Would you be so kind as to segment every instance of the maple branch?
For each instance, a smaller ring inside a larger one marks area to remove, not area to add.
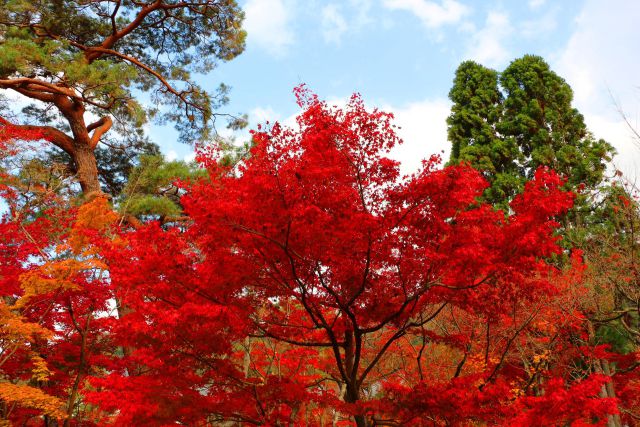
[[[316,273],[323,289],[325,289],[333,298],[336,302],[338,306],[350,319],[355,330],[359,329],[358,326],[357,320],[354,313],[350,310],[349,305],[345,305],[340,299],[340,296],[325,282],[324,277],[321,270],[321,266],[319,262],[316,262]]]
[[[315,325],[323,328],[327,334],[330,340],[332,349],[341,375],[346,382],[350,378],[348,377],[340,355],[340,348],[345,345],[335,337],[335,333],[322,314],[320,310],[313,308],[308,299],[308,292],[307,287],[304,282],[300,279],[297,270],[295,261],[288,245],[288,236],[286,245],[258,231],[245,226],[241,224],[233,223],[231,226],[239,229],[253,235],[263,238],[279,247],[284,253],[289,261],[292,277],[300,290],[300,301],[308,314]],[[302,257],[296,254],[298,258]]]
[[[91,315],[87,314],[84,326],[84,328],[81,328],[75,317],[74,311],[72,305],[71,299],[69,297],[67,304],[68,311],[71,319],[75,327],[81,338],[80,348],[79,363],[75,379],[68,399],[67,408],[67,415],[69,420],[71,418],[76,402],[80,382],[85,373],[86,369],[87,333],[89,326]],[[68,423],[64,422],[66,426]]]
[[[500,359],[489,376],[479,387],[481,391],[495,376],[504,363],[507,354],[511,346],[515,340],[519,335],[530,323],[536,316],[537,312],[535,309],[534,311],[524,323],[515,331],[514,335],[510,337],[506,344],[505,348],[501,355]]]
[[[485,366],[487,365],[489,360],[490,340],[490,321],[491,320],[487,319],[487,323],[485,339],[486,343],[485,354],[484,358],[485,362]]]
[[[360,287],[349,300],[347,303],[347,306],[351,306],[356,300],[364,291],[366,289],[366,285],[370,271],[371,261],[371,256],[372,244],[371,233],[369,230],[368,234],[368,238],[367,251],[365,259],[365,267],[362,280]]]
[[[371,370],[375,367],[386,351],[395,341],[403,336],[407,333],[406,329],[402,328],[394,333],[391,338],[389,338],[378,352],[374,358],[365,369],[358,380],[358,384],[362,384]]]
[[[0,124],[1,124],[23,130],[40,132],[43,136],[43,137],[69,154],[71,154],[75,151],[73,138],[53,127],[49,126],[21,125],[16,125],[1,117],[0,118]]]
[[[270,332],[263,330],[263,334],[249,334],[250,337],[255,338],[263,338],[267,337],[290,344],[303,346],[308,347],[330,347],[334,344],[330,342],[315,342],[299,341],[291,339],[278,336]],[[344,343],[339,343],[340,345],[344,345]]]
[[[419,322],[414,322],[406,323],[390,338],[387,341],[366,368],[358,381],[360,385],[382,357],[391,344],[401,337],[405,335],[410,327],[421,326],[436,318],[442,310],[449,304],[449,302],[445,302],[426,319],[423,319]]]
[[[466,349],[463,354],[463,357],[457,366],[453,378],[458,378],[462,371],[463,366],[466,362],[471,346],[470,344],[467,344]]]
[[[410,297],[406,298],[400,307],[394,312],[386,317],[382,320],[376,325],[368,328],[362,328],[361,331],[363,333],[371,333],[381,329],[390,322],[402,315],[411,302],[417,301],[418,297],[422,295],[424,292],[422,293],[417,293]]]
[[[424,380],[423,371],[421,364],[422,362],[422,357],[425,347],[426,349],[427,340],[424,331],[424,327],[421,327],[422,331],[422,343],[420,349],[417,354],[416,359],[416,363],[418,370],[419,376],[421,381]]]

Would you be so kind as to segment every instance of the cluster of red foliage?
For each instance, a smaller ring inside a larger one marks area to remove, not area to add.
[[[570,267],[559,270],[548,260],[560,255],[555,218],[571,207],[573,195],[562,190],[563,179],[550,170],[539,170],[506,214],[476,200],[487,185],[478,172],[466,166],[440,168],[435,156],[415,175],[400,177],[398,163],[386,156],[398,141],[390,114],[367,110],[358,95],[343,109],[330,107],[302,88],[296,92],[303,111],[294,130],[276,124],[253,134],[255,146],[238,167],[220,166],[212,156],[200,156],[211,177],[189,187],[183,202],[191,222],[171,229],[152,222],[135,229],[125,227],[101,196],[75,209],[52,208],[26,223],[7,213],[0,224],[0,283],[3,319],[16,327],[2,329],[1,384],[28,384],[30,392],[12,400],[0,389],[4,417],[20,425],[34,425],[41,420],[65,419],[65,425],[201,425],[235,421],[245,425],[604,425],[618,414],[618,401],[601,393],[614,379],[591,368],[596,361],[610,356],[606,349],[586,347],[574,338],[585,333],[585,320],[570,299],[579,297],[582,264],[577,253]],[[621,387],[634,387],[638,380],[627,375]]]

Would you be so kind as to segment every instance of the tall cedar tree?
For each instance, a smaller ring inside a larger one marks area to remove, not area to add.
[[[581,183],[592,189],[602,182],[607,162],[614,152],[613,146],[601,139],[597,141],[588,131],[582,115],[571,105],[573,93],[569,85],[539,56],[527,55],[514,61],[501,74],[472,61],[465,61],[458,67],[449,96],[453,104],[448,122],[448,138],[452,145],[450,164],[465,162],[480,170],[491,185],[484,193],[485,200],[504,208],[524,187],[524,183],[532,178],[535,171],[541,166],[547,166],[567,177],[568,188],[574,190]]]
[[[245,33],[241,28],[243,15],[234,0],[149,0],[145,1],[113,0],[84,1],[72,0],[3,0],[0,6],[0,89],[36,102],[29,111],[37,120],[32,124],[22,124],[23,129],[37,129],[52,143],[72,157],[78,180],[84,193],[101,192],[94,150],[113,126],[120,135],[129,135],[140,129],[150,115],[174,121],[183,141],[190,142],[207,138],[216,116],[214,110],[226,102],[227,88],[223,85],[214,93],[207,92],[193,81],[191,72],[211,72],[218,61],[231,60],[244,50]],[[146,106],[136,100],[136,91],[151,92],[151,97]],[[63,119],[63,125],[51,125],[51,111]],[[10,119],[4,111],[0,125],[7,125]]]

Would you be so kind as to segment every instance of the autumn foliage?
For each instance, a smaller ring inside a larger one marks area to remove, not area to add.
[[[151,222],[134,227],[112,211],[108,200],[102,196],[78,205],[60,202],[30,212],[12,203],[0,224],[1,347],[0,352],[0,415],[15,425],[63,424],[68,425],[221,425],[232,420],[240,425],[510,425],[605,425],[620,413],[620,399],[628,406],[637,397],[607,397],[602,390],[615,386],[632,396],[637,387],[633,353],[623,359],[589,339],[589,323],[580,300],[586,295],[582,254],[559,247],[558,220],[572,205],[574,196],[562,189],[564,178],[543,167],[504,213],[478,200],[487,186],[481,174],[466,164],[441,168],[439,157],[430,157],[414,175],[402,176],[388,152],[399,142],[390,114],[367,108],[355,94],[344,108],[331,107],[301,86],[295,91],[302,112],[294,129],[275,124],[254,131],[252,152],[236,166],[220,165],[215,151],[203,150],[199,156],[209,178],[183,185],[186,222],[170,225]],[[605,359],[628,368],[619,380],[598,368]]]

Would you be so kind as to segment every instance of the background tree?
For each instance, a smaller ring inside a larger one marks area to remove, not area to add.
[[[449,164],[457,164],[461,162],[467,162],[482,172],[484,177],[493,184],[485,190],[485,196],[489,201],[506,200],[508,195],[515,195],[522,185],[517,164],[522,156],[517,145],[513,141],[502,138],[498,129],[503,111],[503,95],[498,86],[499,73],[472,61],[464,61],[456,71],[453,86],[449,93],[449,97],[453,103],[451,114],[447,119],[448,129],[448,138],[452,145]]]
[[[496,72],[473,62],[464,63],[459,67],[450,96],[454,104],[449,120],[449,138],[452,143],[451,163],[466,161],[483,171],[492,185],[484,194],[485,199],[498,206],[505,206],[540,165],[551,167],[567,177],[566,187],[577,193],[576,205],[563,219],[564,227],[562,231],[565,247],[582,249],[587,266],[584,291],[571,303],[585,319],[581,326],[581,345],[590,346],[606,345],[615,355],[594,357],[588,365],[593,371],[613,377],[612,383],[602,389],[602,396],[617,397],[613,383],[618,383],[623,394],[629,395],[636,385],[626,379],[637,366],[631,362],[638,347],[637,324],[638,281],[635,276],[637,207],[627,186],[617,183],[619,175],[611,185],[606,173],[615,150],[604,140],[597,140],[588,132],[582,116],[571,104],[573,95],[570,86],[549,68],[542,58],[528,55],[514,61],[495,79],[485,78],[480,89],[470,90],[478,86],[479,75],[497,76]],[[635,414],[637,404],[625,397],[623,407],[627,414]],[[491,93],[498,103],[481,102],[483,93]],[[610,426],[621,426],[621,416],[609,417]],[[505,145],[516,150],[505,157]],[[496,105],[501,109],[496,119],[489,119],[495,117]],[[509,171],[506,175],[501,173],[506,167]]]
[[[575,190],[580,183],[591,189],[602,183],[607,164],[614,152],[613,146],[601,139],[597,140],[588,131],[582,115],[571,105],[573,94],[569,85],[539,56],[526,55],[515,60],[500,74],[472,61],[466,61],[459,66],[449,96],[453,103],[452,111],[448,119],[448,136],[452,146],[450,163],[455,164],[464,161],[481,170],[492,186],[483,194],[486,200],[502,207],[523,189],[524,183],[531,178],[539,166],[548,166],[567,177],[568,188]]]
[[[162,224],[180,219],[183,211],[180,201],[181,197],[185,192],[184,188],[181,188],[175,184],[180,180],[185,186],[188,182],[208,176],[206,170],[200,167],[194,162],[176,161],[168,161],[159,155],[152,156],[148,155],[140,157],[139,164],[131,172],[129,181],[124,188],[118,202],[120,212],[124,215],[132,215],[141,220],[156,219]]]
[[[233,0],[164,1],[160,0],[136,2],[117,0],[85,2],[73,0],[54,1],[3,0],[0,10],[0,88],[36,102],[29,109],[31,117],[35,117],[35,123],[19,123],[25,130],[37,129],[52,143],[72,159],[77,178],[84,193],[101,192],[95,150],[112,126],[116,135],[135,135],[150,116],[175,122],[183,141],[191,142],[208,138],[216,115],[213,111],[226,102],[227,87],[222,84],[214,94],[206,92],[193,81],[192,72],[211,72],[218,61],[230,60],[244,50],[245,33],[241,28],[243,14]],[[136,98],[137,91],[150,92],[151,98],[140,103]],[[4,112],[3,124],[7,123],[8,112]],[[232,125],[240,125],[242,120],[232,120]]]

